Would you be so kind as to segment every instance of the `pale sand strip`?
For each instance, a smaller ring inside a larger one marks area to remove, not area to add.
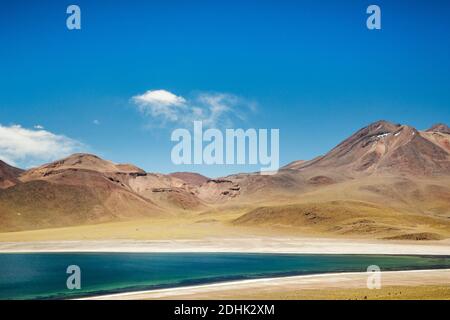
[[[249,238],[210,238],[198,240],[150,240],[146,241],[124,240],[78,241],[53,241],[31,242],[0,242],[0,253],[41,252],[162,252],[230,252],[255,253],[339,254],[399,254],[422,255],[450,255],[450,239],[439,241],[396,241],[347,239],[313,238],[247,237]]]
[[[291,290],[315,290],[319,289],[323,290],[344,289],[367,288],[367,283],[368,273],[340,273],[296,276],[275,278],[256,279],[183,287],[114,294],[85,298],[82,300],[129,300],[152,299],[202,299],[233,298],[233,293],[237,294],[245,292],[269,292],[275,296],[279,293]],[[381,280],[382,286],[408,286],[415,287],[429,285],[450,286],[450,269],[443,269],[439,270],[386,271],[381,273]]]

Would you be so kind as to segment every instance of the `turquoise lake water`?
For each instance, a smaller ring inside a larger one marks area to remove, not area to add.
[[[214,253],[52,253],[40,253],[38,254],[0,254],[0,299],[57,299],[129,291],[173,287],[242,279],[337,272],[365,272],[370,265],[378,265],[382,271],[442,268],[450,268],[450,257],[409,256],[355,255],[308,255],[262,254]],[[81,269],[81,290],[69,290],[66,286],[67,277],[66,270],[69,265],[78,265]]]

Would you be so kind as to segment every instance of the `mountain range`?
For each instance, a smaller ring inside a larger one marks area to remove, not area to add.
[[[295,161],[281,168],[277,174],[270,176],[254,173],[236,174],[214,180],[195,173],[183,172],[168,174],[149,173],[131,164],[117,164],[90,154],[75,154],[66,158],[28,170],[20,170],[0,161],[0,232],[16,231],[95,224],[107,222],[174,217],[188,213],[213,219],[216,211],[235,212],[225,223],[231,226],[287,230],[294,233],[314,233],[396,239],[442,239],[450,236],[450,128],[443,124],[438,124],[423,132],[409,126],[379,120],[358,131],[324,155],[308,161]]]

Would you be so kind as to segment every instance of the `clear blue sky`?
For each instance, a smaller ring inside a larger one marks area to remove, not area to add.
[[[6,129],[15,124],[32,131],[37,124],[56,135],[63,135],[82,143],[84,149],[116,162],[131,162],[151,172],[197,171],[210,176],[217,176],[260,168],[247,166],[174,166],[170,160],[170,134],[175,124],[159,123],[161,118],[154,118],[139,111],[132,98],[149,90],[161,89],[191,100],[203,93],[224,93],[239,97],[256,105],[256,109],[247,113],[247,119],[234,124],[244,128],[280,128],[280,164],[299,159],[310,159],[327,151],[359,128],[380,119],[409,124],[423,130],[437,122],[450,123],[450,1],[444,1],[261,1],[27,1],[21,0],[0,4],[0,124]],[[366,27],[366,7],[377,3],[382,9],[382,31],[369,31]],[[70,31],[66,28],[66,9],[69,4],[79,4],[82,14],[82,30]],[[25,156],[16,158],[15,164],[25,166],[31,163]]]

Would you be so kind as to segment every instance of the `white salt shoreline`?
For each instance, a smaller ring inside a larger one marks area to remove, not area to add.
[[[421,242],[407,241],[364,240],[354,239],[350,240],[342,239],[318,238],[294,238],[251,237],[247,238],[212,238],[197,240],[188,239],[184,240],[109,240],[89,241],[85,240],[75,241],[48,241],[26,242],[0,242],[0,253],[30,253],[47,252],[51,253],[78,252],[103,252],[113,253],[117,252],[142,253],[186,253],[190,252],[199,253],[215,252],[232,253],[267,253],[290,254],[372,254],[395,255],[450,255],[450,240]]]
[[[181,296],[191,296],[195,298],[195,294],[200,294],[211,293],[217,291],[232,291],[252,288],[256,290],[262,287],[295,285],[305,289],[324,289],[331,286],[336,288],[363,287],[366,283],[367,273],[363,272],[343,272],[339,273],[332,273],[308,275],[264,278],[223,282],[181,287],[177,287],[162,289],[158,289],[101,295],[77,299],[78,300],[116,300],[139,299],[165,299],[175,298]],[[381,273],[382,278],[388,278],[387,284],[392,285],[411,285],[418,281],[420,285],[424,285],[428,284],[435,285],[443,283],[448,285],[450,282],[450,269],[428,269],[426,270],[386,271]]]

